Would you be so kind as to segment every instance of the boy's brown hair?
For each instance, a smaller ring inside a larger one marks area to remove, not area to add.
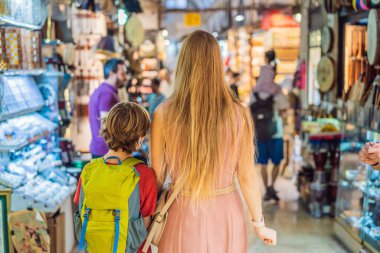
[[[100,136],[104,137],[109,149],[116,151],[121,150],[128,153],[136,152],[140,147],[140,138],[146,135],[150,126],[150,121],[148,112],[141,106],[135,103],[128,103],[118,103],[111,109],[106,118],[102,119],[102,127],[100,132]]]

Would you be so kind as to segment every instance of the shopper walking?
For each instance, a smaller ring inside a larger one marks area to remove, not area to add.
[[[261,67],[261,72],[251,97],[250,107],[253,119],[254,119],[258,152],[257,163],[261,165],[262,169],[262,175],[266,191],[264,199],[266,201],[273,199],[279,202],[279,198],[274,188],[274,185],[279,174],[280,168],[280,164],[283,158],[283,125],[281,116],[281,112],[289,107],[288,101],[285,95],[281,91],[281,89],[274,81],[276,69],[276,65],[275,61],[276,57],[275,52],[272,50],[265,53],[266,65]],[[271,184],[269,184],[268,165],[269,159],[273,164],[273,168],[271,178]]]
[[[254,226],[259,238],[269,245],[276,245],[276,231],[265,227],[262,211],[261,198],[257,174],[254,168],[253,126],[249,111],[242,106],[225,83],[220,47],[212,35],[203,31],[195,31],[186,37],[179,55],[175,79],[175,91],[172,97],[158,107],[153,117],[151,137],[151,159],[160,190],[167,175],[173,178],[174,187],[181,187],[181,192],[170,208],[167,223],[158,249],[159,253],[205,253],[209,252],[228,253],[247,253],[247,243],[244,211],[240,196],[234,185],[234,179],[236,175],[245,199],[249,208],[252,221],[250,225]]]
[[[159,105],[160,104],[165,100],[165,96],[161,93],[160,92],[160,80],[158,79],[153,79],[152,82],[152,88],[153,92],[150,96],[148,101],[149,105],[149,114],[152,119],[152,117],[154,112]]]
[[[99,132],[101,128],[101,119],[105,117],[112,107],[119,102],[118,91],[119,88],[123,88],[127,79],[127,75],[125,66],[123,60],[114,59],[110,59],[105,63],[104,68],[104,76],[106,80],[95,90],[90,99],[89,108],[89,116],[92,138],[90,146],[90,151],[93,157],[94,158],[102,156],[107,153],[108,149],[103,137],[99,136]]]

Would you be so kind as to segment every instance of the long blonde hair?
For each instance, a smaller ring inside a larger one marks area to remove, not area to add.
[[[239,142],[238,137],[243,135],[239,132],[244,128],[244,137],[253,140],[252,125],[251,117],[247,111],[239,102],[228,87],[225,81],[220,48],[215,38],[209,33],[202,31],[194,31],[185,38],[178,59],[175,76],[175,92],[168,101],[164,118],[165,154],[170,165],[167,172],[176,178],[176,184],[184,182],[183,191],[195,200],[204,199],[212,196],[216,186],[221,178],[218,171],[223,165],[226,146],[230,152],[229,159],[237,160]],[[238,129],[237,119],[243,119],[244,123],[239,123],[243,128]]]

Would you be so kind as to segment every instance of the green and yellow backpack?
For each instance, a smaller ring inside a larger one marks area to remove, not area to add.
[[[79,209],[76,213],[75,218],[75,228],[79,242],[79,249],[91,253],[135,253],[146,238],[147,231],[140,212],[140,199],[139,182],[140,176],[134,166],[142,162],[133,158],[129,158],[122,162],[116,157],[108,157],[107,159],[116,159],[120,162],[116,165],[107,164],[103,158],[94,159],[90,163],[86,165],[81,175],[82,186],[79,203]]]

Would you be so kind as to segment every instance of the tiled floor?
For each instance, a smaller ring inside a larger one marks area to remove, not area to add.
[[[320,253],[348,253],[333,237],[333,220],[329,218],[319,219],[315,219],[305,212],[302,207],[299,207],[297,202],[290,202],[288,203],[281,203],[278,205],[266,205],[264,208],[266,219],[269,227],[276,229],[278,234],[278,245],[275,247],[268,247],[256,239],[252,228],[248,229],[249,247],[248,252],[251,253]]]
[[[291,180],[281,177],[276,182],[275,187],[280,197],[284,201],[277,204],[272,204],[264,203],[264,213],[267,225],[277,231],[278,241],[276,247],[269,247],[265,245],[255,237],[254,231],[247,220],[248,240],[248,253],[348,253],[348,251],[337,242],[334,237],[334,220],[330,218],[316,219],[310,216],[298,202],[299,195],[295,185]],[[262,184],[262,192],[264,192],[264,187]]]

